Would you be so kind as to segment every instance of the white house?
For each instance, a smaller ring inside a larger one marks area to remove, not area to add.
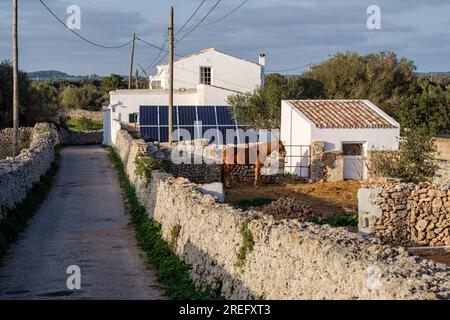
[[[286,172],[306,177],[310,174],[309,169],[311,152],[310,147],[314,141],[325,141],[325,151],[343,151],[344,179],[361,179],[367,177],[367,169],[364,162],[370,150],[398,150],[400,133],[400,126],[397,122],[368,100],[302,100],[288,101],[282,101],[281,129],[280,133],[281,139],[287,148],[287,157]]]
[[[262,85],[264,78],[265,55],[260,55],[259,59],[259,63],[250,62],[219,51],[213,48],[202,50],[188,56],[179,59],[174,62],[174,89],[192,88],[196,88],[198,84],[208,85],[232,91],[243,92],[250,92]],[[166,64],[157,67],[157,74],[150,77],[150,87],[153,89],[169,89],[169,66]]]
[[[244,60],[227,54],[213,48],[202,50],[193,54],[179,59],[174,62],[174,105],[185,106],[228,106],[227,100],[229,96],[238,93],[248,93],[263,85],[265,69],[265,54],[260,54],[258,63]],[[110,123],[105,125],[104,144],[109,145],[114,142],[116,133],[121,124],[132,122],[139,126],[139,111],[141,106],[167,106],[169,99],[169,83],[168,64],[157,66],[157,74],[149,78],[150,90],[118,90],[110,92],[110,106],[104,110],[104,123]]]

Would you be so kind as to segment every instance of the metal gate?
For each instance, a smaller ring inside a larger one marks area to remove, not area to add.
[[[285,163],[285,173],[289,173],[299,177],[307,178],[311,177],[311,145],[285,145],[287,152]]]

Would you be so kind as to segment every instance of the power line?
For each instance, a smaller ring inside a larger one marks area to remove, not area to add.
[[[189,18],[177,32],[176,35],[178,35],[187,25],[193,18],[197,13],[203,5],[207,0],[203,0],[197,8]]]
[[[201,23],[210,15],[219,4],[222,0],[218,0],[216,3],[202,19],[192,28],[180,39],[176,42],[178,43],[182,41],[186,38],[193,32],[194,32]]]
[[[209,23],[204,24],[200,25],[200,27],[204,27],[212,25],[217,23],[225,19],[237,11],[242,7],[248,2],[248,0],[244,0],[243,2],[239,4],[239,5],[229,12],[220,18],[216,20]]]
[[[277,73],[293,71],[307,67],[311,66],[312,64],[310,63],[305,65],[300,66],[287,69],[281,70],[267,70],[268,73]]]
[[[121,45],[113,46],[108,46],[100,44],[97,43],[86,38],[67,26],[66,23],[59,18],[42,0],[39,0],[40,2],[47,10],[51,14],[65,27],[71,32],[81,39],[95,46],[106,49],[116,49],[125,47],[132,43],[132,40],[125,43]]]
[[[159,51],[158,52],[158,53],[147,68],[145,70],[147,71],[153,68],[153,67],[155,63],[160,57],[163,51],[161,50]],[[162,43],[161,47],[164,49],[166,48],[167,40],[167,39]]]

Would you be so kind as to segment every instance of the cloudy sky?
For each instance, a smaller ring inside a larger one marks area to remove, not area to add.
[[[450,71],[450,0],[248,0],[246,4],[232,15],[218,23],[197,28],[190,36],[177,44],[176,52],[183,55],[204,48],[213,47],[237,56],[256,61],[259,52],[267,53],[267,69],[276,71],[321,61],[339,51],[351,50],[362,54],[384,50],[391,50],[416,62],[419,71]],[[77,38],[45,10],[38,0],[19,0],[20,64],[21,70],[32,71],[53,69],[73,74],[87,74],[89,69],[94,73],[103,75],[113,73],[128,74],[130,46],[119,49],[104,49],[93,46]],[[88,39],[107,46],[119,45],[129,40],[133,32],[143,39],[159,46],[163,45],[168,21],[168,11],[171,4],[175,7],[175,25],[177,29],[185,22],[203,0],[43,0],[65,22],[69,15],[65,12],[69,5],[78,5],[81,9],[81,30],[76,30]],[[0,60],[11,59],[11,0],[0,0]],[[240,4],[244,0],[223,0],[203,23],[213,22]],[[367,8],[371,5],[378,5],[381,9],[382,30],[368,30],[366,23],[368,17]],[[159,51],[138,42],[136,49],[136,62],[148,66]],[[218,0],[207,0],[193,20],[194,24],[206,14]]]

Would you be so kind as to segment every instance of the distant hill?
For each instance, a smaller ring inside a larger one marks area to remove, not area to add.
[[[449,77],[450,75],[450,71],[448,72],[418,72],[417,74],[420,76],[432,76],[445,77]]]
[[[55,80],[59,79],[74,80],[78,80],[90,78],[87,76],[78,76],[70,75],[66,73],[54,70],[48,70],[46,71],[39,71],[31,72],[27,73],[28,78],[31,80]],[[91,74],[91,79],[102,79],[102,77],[98,75],[94,74],[92,76]]]

